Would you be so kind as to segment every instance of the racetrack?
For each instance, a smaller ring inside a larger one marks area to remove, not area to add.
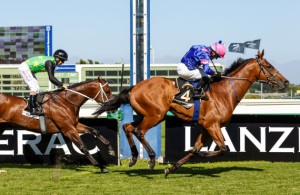
[[[122,166],[109,166],[110,172],[105,174],[101,174],[98,168],[88,165],[81,166],[69,165],[62,165],[50,166],[46,165],[10,164],[1,164],[0,169],[7,171],[0,174],[0,194],[102,194],[300,194],[300,182],[298,178],[300,174],[300,163],[275,162],[277,163],[262,161],[232,162],[208,163],[186,164],[175,172],[164,178],[163,169],[171,165],[163,164],[157,164],[153,171],[148,169],[146,160],[139,160],[134,167],[128,168],[128,160],[122,160]]]

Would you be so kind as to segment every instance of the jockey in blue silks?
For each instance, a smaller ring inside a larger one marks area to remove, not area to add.
[[[194,81],[196,80],[200,80],[194,92],[193,97],[196,98],[200,98],[204,100],[208,100],[208,97],[202,92],[202,88],[210,82],[210,79],[208,75],[215,75],[220,77],[221,75],[210,68],[209,61],[215,59],[220,58],[224,58],[226,53],[226,49],[224,45],[221,41],[214,43],[209,47],[202,45],[193,45],[183,57],[180,64],[177,67],[177,71],[179,76],[185,79]]]

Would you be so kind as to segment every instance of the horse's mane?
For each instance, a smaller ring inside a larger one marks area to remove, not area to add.
[[[85,81],[84,81],[70,85],[69,87],[68,85],[68,89],[77,87],[77,86],[87,83],[94,81],[92,80],[87,80]],[[50,93],[54,93],[55,94],[65,90],[64,88],[59,88],[57,89],[56,89],[52,91],[48,92]],[[44,93],[39,93],[42,94]]]
[[[75,83],[67,87],[70,88],[74,88],[80,85],[88,83],[94,81],[92,80],[85,80],[87,81],[78,82],[80,83]]]
[[[231,64],[231,66],[225,69],[223,74],[226,75],[227,75],[234,71],[240,67],[244,65],[249,61],[253,59],[252,58],[248,59],[245,59],[239,58]]]

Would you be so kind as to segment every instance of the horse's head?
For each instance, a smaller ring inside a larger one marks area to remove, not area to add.
[[[260,69],[259,75],[257,76],[257,80],[260,82],[266,83],[271,86],[274,87],[281,89],[287,88],[289,84],[289,81],[273,66],[265,59],[263,58],[264,54],[264,50],[263,49],[261,53],[259,50],[256,59]]]
[[[100,75],[98,78],[99,86],[100,88],[98,93],[96,97],[95,96],[95,100],[99,103],[102,103],[106,101],[107,101],[112,98],[112,92],[109,86],[107,81],[103,78]]]

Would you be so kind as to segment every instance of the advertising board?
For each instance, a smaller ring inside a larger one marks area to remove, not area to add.
[[[300,120],[299,116],[281,115],[263,115],[259,116],[255,115],[233,115],[233,116],[229,124],[222,128],[222,131],[228,150],[224,155],[207,158],[194,157],[190,162],[203,162],[226,161],[261,160],[274,161],[300,161],[300,146]],[[167,117],[166,122],[166,129],[165,162],[176,162],[187,154],[187,152],[193,145],[202,129],[198,126],[194,127],[189,124],[184,123],[179,120],[174,120],[174,117]],[[217,149],[216,144],[211,139],[200,151],[213,151]]]
[[[61,134],[47,134],[43,135],[20,129],[8,125],[0,139],[0,163],[20,163],[43,164],[54,164],[61,163],[70,164],[68,163],[77,164],[90,164],[90,163],[75,145],[66,137]],[[118,123],[116,120],[100,119],[102,118],[95,119],[80,119],[80,122],[98,130],[102,136],[109,140],[117,155],[117,133]],[[106,152],[108,151],[107,147],[91,134],[82,134],[81,138],[94,158],[103,163],[104,164],[117,164],[118,160],[117,156],[111,156]]]

